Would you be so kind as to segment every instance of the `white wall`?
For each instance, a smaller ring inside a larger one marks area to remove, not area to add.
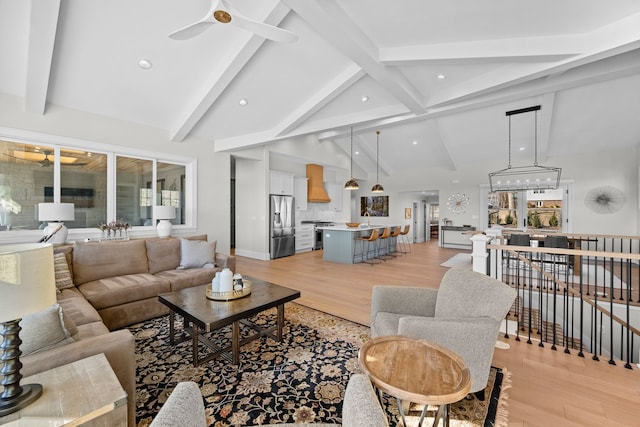
[[[267,218],[269,206],[268,192],[269,193],[267,176],[268,172],[268,161],[236,158],[236,169],[235,173],[236,183],[236,230],[235,251],[237,255],[260,259],[269,259],[269,227]]]

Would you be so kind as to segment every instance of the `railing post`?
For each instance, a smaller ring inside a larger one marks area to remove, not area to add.
[[[472,249],[473,271],[481,273],[487,275],[487,262],[488,254],[487,247],[488,243],[492,240],[492,238],[483,234],[476,234],[471,237],[472,243]]]

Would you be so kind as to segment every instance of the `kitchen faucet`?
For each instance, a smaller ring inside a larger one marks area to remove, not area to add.
[[[364,216],[368,217],[367,221],[367,225],[370,226],[370,213],[367,211],[366,211],[363,216]]]

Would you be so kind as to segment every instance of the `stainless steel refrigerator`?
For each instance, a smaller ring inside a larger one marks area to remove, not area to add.
[[[270,258],[273,259],[295,254],[294,202],[293,196],[270,195],[270,234],[271,238],[270,245]]]

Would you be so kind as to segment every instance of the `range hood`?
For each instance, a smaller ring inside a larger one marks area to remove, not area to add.
[[[331,200],[324,187],[323,180],[323,166],[315,164],[306,164],[306,175],[308,179],[308,202],[325,203],[329,203]]]

